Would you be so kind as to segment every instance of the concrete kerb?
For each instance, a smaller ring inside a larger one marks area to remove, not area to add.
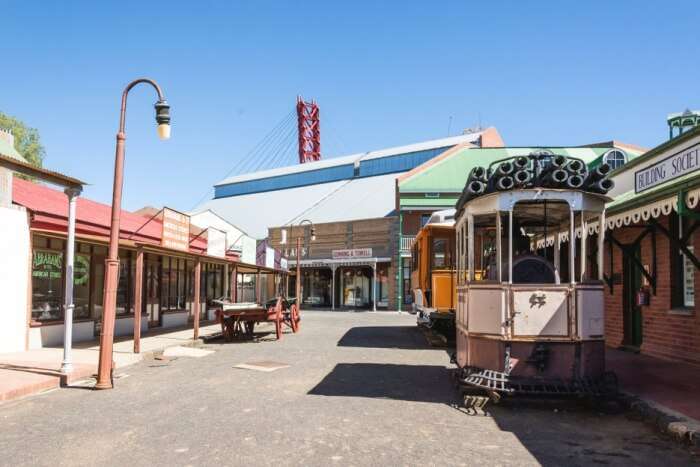
[[[687,417],[682,414],[667,407],[650,400],[641,398],[633,394],[621,390],[619,399],[622,404],[636,415],[643,421],[652,425],[663,434],[668,436],[678,442],[694,448],[700,448],[700,421]]]

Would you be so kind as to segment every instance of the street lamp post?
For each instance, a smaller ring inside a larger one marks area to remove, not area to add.
[[[120,224],[121,201],[122,195],[125,138],[125,122],[127,98],[129,92],[132,88],[141,83],[149,84],[157,91],[158,99],[155,105],[157,128],[159,138],[163,140],[170,138],[170,108],[162,93],[160,86],[153,80],[146,78],[140,78],[129,83],[123,91],[121,103],[119,130],[116,136],[116,150],[114,174],[110,237],[108,257],[105,261],[105,270],[102,325],[101,329],[98,377],[95,389],[109,389],[113,387],[111,375],[112,371],[113,336],[115,323],[117,289],[118,285],[119,265],[118,251]],[[136,314],[142,310],[134,310]]]
[[[301,269],[300,265],[301,259],[301,236],[297,236],[296,241],[296,291],[295,289],[296,298],[297,312],[299,313],[301,310]],[[315,229],[312,222],[308,219],[304,219],[298,223],[299,227],[305,224],[309,224],[311,228],[311,240],[314,241],[315,239]],[[290,234],[292,233],[290,230]],[[293,225],[292,228],[293,231]]]

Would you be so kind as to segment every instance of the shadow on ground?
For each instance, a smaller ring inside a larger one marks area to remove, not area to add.
[[[348,330],[338,342],[339,347],[382,348],[411,349],[424,349],[429,347],[424,336],[417,326],[365,326],[363,327],[354,327]]]
[[[457,402],[456,393],[449,383],[449,370],[441,366],[365,363],[340,363],[319,383],[307,394],[326,396],[379,398],[412,401],[451,404]]]

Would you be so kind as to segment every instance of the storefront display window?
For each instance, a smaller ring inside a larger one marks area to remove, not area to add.
[[[90,256],[83,254],[76,254],[74,261],[74,318],[79,319],[90,318]]]
[[[117,298],[116,311],[117,315],[129,314],[132,312],[131,305],[132,289],[131,264],[131,251],[121,250],[119,252],[119,276],[117,292]]]
[[[63,253],[59,251],[43,250],[35,248],[33,253],[32,270],[32,318],[39,321],[54,320],[58,320],[62,319],[63,280]]]
[[[331,305],[330,299],[331,287],[331,273],[330,269],[324,268],[312,268],[302,270],[303,303],[306,305],[327,307]]]
[[[369,307],[371,302],[370,296],[371,290],[370,285],[371,269],[363,267],[357,268],[341,268],[341,305],[351,307]]]
[[[384,265],[379,265],[377,268],[377,275],[378,273],[377,282],[378,291],[377,296],[377,307],[385,308],[388,307],[389,283],[388,272],[388,268]]]

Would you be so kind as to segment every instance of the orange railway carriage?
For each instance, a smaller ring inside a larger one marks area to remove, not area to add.
[[[426,224],[418,233],[412,248],[412,259],[411,286],[414,302],[413,306],[416,313],[418,324],[434,328],[450,338],[454,338],[454,325],[456,302],[455,239],[454,216],[454,209],[434,213]]]

